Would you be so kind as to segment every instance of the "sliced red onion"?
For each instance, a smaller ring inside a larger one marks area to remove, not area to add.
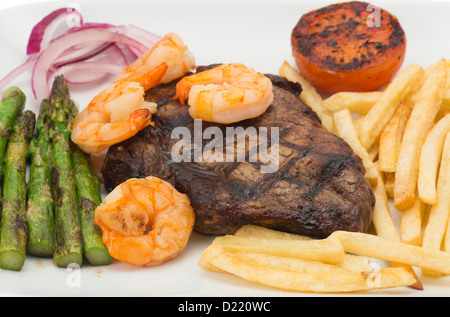
[[[84,84],[93,82],[98,80],[109,74],[116,75],[120,74],[124,66],[118,64],[103,62],[97,62],[85,61],[83,62],[78,62],[66,65],[61,67],[56,71],[52,73],[48,80],[47,85],[50,87],[56,77],[63,74],[67,82],[73,84]]]
[[[120,43],[132,47],[142,54],[150,48],[137,41],[125,35],[109,31],[108,29],[104,29],[88,28],[71,33],[53,40],[45,50],[39,56],[33,70],[32,79],[32,88],[35,98],[39,99],[43,99],[47,97],[49,93],[49,87],[47,83],[47,74],[53,63],[64,51],[76,45],[83,43],[98,42],[102,41],[106,43]]]
[[[84,44],[79,47],[74,47],[66,51],[68,53],[63,55],[54,62],[53,67],[58,68],[65,65],[76,62],[87,60],[99,54],[115,44],[113,43],[108,43],[100,42],[98,43],[89,43],[88,45]]]
[[[84,23],[80,12],[72,8],[61,8],[50,13],[35,25],[30,35],[27,47],[28,60],[9,73],[0,81],[0,92],[4,90],[13,80],[26,71],[32,69],[31,85],[35,98],[40,99],[48,97],[49,89],[55,77],[62,74],[70,84],[83,84],[98,80],[110,74],[116,75],[120,73],[122,69],[152,47],[162,37],[133,25],[115,25],[104,23]],[[56,35],[56,31],[62,31],[61,35]]]
[[[70,30],[63,35],[64,36],[71,32],[78,31],[89,28],[109,29],[110,31],[120,33],[128,36],[140,42],[149,48],[153,46],[161,37],[155,35],[149,32],[147,32],[134,26],[115,26],[110,24],[98,23],[85,23],[82,27]],[[114,43],[105,43],[101,42],[99,43],[83,43],[79,46],[75,46],[66,51],[54,64],[56,68],[70,63],[88,59],[95,56],[110,47]],[[128,46],[123,46],[122,50],[124,55],[131,55],[132,60],[136,59],[141,53],[140,51]],[[141,34],[138,38],[136,31],[129,32],[129,28],[140,30]],[[143,36],[147,34],[149,38]],[[132,36],[136,34],[136,37]]]
[[[27,47],[27,55],[40,52],[44,48],[46,47],[53,37],[56,31],[61,25],[65,21],[67,28],[65,29],[69,29],[77,25],[79,26],[83,23],[81,14],[77,10],[73,9],[65,8],[61,8],[50,13],[34,26],[30,35]],[[70,21],[69,18],[74,18],[74,21]]]
[[[106,62],[117,65],[123,67],[121,68],[126,67],[129,63],[127,57],[123,51],[119,46],[118,44],[114,44],[109,47],[103,52],[96,57],[100,56],[100,61]]]
[[[110,74],[115,75],[119,75],[122,71],[124,67],[128,65],[128,60],[117,44],[110,44],[108,48],[101,53],[95,56],[92,61],[86,61],[82,60],[58,67],[54,67],[55,69],[49,77],[48,84],[49,88],[51,86],[56,76],[60,75],[64,75],[67,82],[71,84],[85,84],[99,80]]]
[[[145,30],[134,25],[131,24],[127,26],[122,25],[120,26],[116,26],[115,30],[119,33],[126,35],[140,42],[149,48],[150,48],[157,42],[162,39],[162,37],[151,32]],[[135,48],[127,45],[125,45],[123,50],[128,52],[132,56],[133,60],[139,57],[142,53]]]

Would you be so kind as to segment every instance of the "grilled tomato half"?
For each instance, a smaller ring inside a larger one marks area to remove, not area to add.
[[[406,36],[397,18],[385,10],[369,3],[353,1],[335,4],[315,10],[303,15],[293,30],[291,36],[291,43],[293,55],[297,66],[304,76],[316,87],[326,93],[335,93],[341,91],[373,91],[385,84],[398,72],[404,60],[406,49]]]

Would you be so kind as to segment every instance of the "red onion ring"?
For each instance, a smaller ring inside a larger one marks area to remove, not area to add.
[[[27,50],[28,60],[8,73],[0,82],[0,92],[5,90],[9,84],[26,71],[32,69],[31,86],[35,99],[43,99],[48,97],[53,78],[58,75],[65,75],[68,82],[72,84],[86,84],[100,79],[109,74],[118,74],[126,66],[153,46],[161,37],[136,26],[132,25],[125,26],[91,22],[84,23],[81,14],[76,9],[62,8],[54,11],[47,15],[33,27],[28,41]],[[56,36],[57,29],[61,27],[65,20],[67,28],[62,34]]]

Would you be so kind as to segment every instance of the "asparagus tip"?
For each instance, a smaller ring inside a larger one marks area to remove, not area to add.
[[[22,90],[16,87],[11,87],[7,89],[4,92],[1,100],[2,102],[10,98],[15,97],[17,96],[21,98],[20,104],[21,103],[25,103],[26,97],[26,96]]]

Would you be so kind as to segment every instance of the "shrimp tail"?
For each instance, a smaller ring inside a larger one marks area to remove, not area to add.
[[[161,80],[164,76],[168,68],[168,64],[166,62],[162,62],[161,64],[155,67],[149,71],[145,72],[141,71],[144,69],[135,70],[133,72],[129,70],[122,75],[117,78],[114,82],[114,84],[126,82],[137,82],[146,90],[156,86]]]
[[[140,83],[144,90],[147,90],[158,85],[161,80],[164,76],[165,75],[168,68],[168,64],[164,61],[163,63],[153,69],[147,73],[145,75],[142,79],[141,83]]]
[[[190,87],[191,89],[190,85],[186,84],[186,81],[181,80],[177,83],[176,88],[176,93],[174,97],[172,99],[174,100],[179,99],[180,104],[183,106],[188,98]]]
[[[193,75],[187,76],[183,78],[177,83],[176,88],[176,96],[172,99],[178,99],[183,106],[189,96],[189,92],[194,85],[198,85],[219,84],[223,82],[223,71],[224,65],[220,65],[216,67]]]
[[[131,113],[129,118],[131,125],[131,129],[134,130],[139,131],[141,130],[145,127],[154,123],[151,122],[152,115],[149,109],[139,109]]]

